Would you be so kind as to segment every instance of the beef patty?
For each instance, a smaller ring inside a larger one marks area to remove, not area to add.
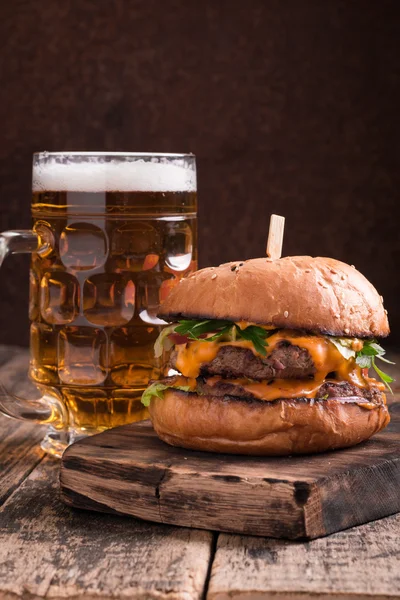
[[[282,341],[277,345],[269,356],[265,358],[256,355],[249,349],[227,345],[221,347],[215,359],[202,365],[200,373],[203,376],[219,375],[228,378],[246,377],[258,381],[277,378],[282,379],[303,379],[313,375],[316,370],[309,352],[303,348],[290,344],[290,342]],[[173,368],[178,370],[176,366],[177,352],[173,351],[171,355],[170,363]]]
[[[376,387],[364,388],[360,388],[355,385],[348,382],[325,382],[318,390],[315,400],[323,400],[331,398],[350,398],[354,397],[378,404],[383,402],[383,396],[381,391]],[[200,394],[210,395],[219,397],[230,396],[245,399],[253,399],[257,398],[247,391],[240,385],[229,383],[223,380],[217,382],[212,386],[207,384],[207,380],[203,378],[198,378],[196,391]]]
[[[341,382],[327,381],[321,385],[314,400],[319,401],[335,398],[358,398],[362,401],[371,402],[377,404],[382,404],[384,400],[384,395],[375,385],[368,388],[361,388],[348,382]],[[247,391],[240,385],[221,380],[209,385],[206,378],[198,376],[197,381],[196,393],[206,395],[223,398],[226,397],[264,402]],[[161,383],[172,386],[177,380],[179,376],[172,376],[162,379]],[[299,397],[292,400],[298,400],[313,401],[311,399]]]

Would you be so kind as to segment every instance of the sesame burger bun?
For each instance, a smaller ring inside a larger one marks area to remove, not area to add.
[[[191,449],[223,453],[257,455],[281,455],[313,453],[352,446],[366,440],[386,426],[390,420],[386,404],[381,404],[370,411],[354,402],[348,402],[348,398],[333,398],[312,403],[308,400],[278,400],[271,402],[256,400],[252,401],[227,397],[223,399],[211,396],[202,396],[173,389],[169,389],[162,400],[151,402],[150,407],[151,420],[158,436],[170,445]]]
[[[170,293],[160,309],[159,317],[167,321],[173,321],[184,318],[195,319],[225,319],[233,321],[244,321],[288,329],[302,329],[313,333],[364,338],[386,337],[390,332],[387,316],[380,296],[371,283],[353,267],[332,258],[301,256],[276,259],[260,258],[239,262],[233,262],[200,270],[183,280]]]

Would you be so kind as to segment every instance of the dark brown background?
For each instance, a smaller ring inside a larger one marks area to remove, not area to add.
[[[1,58],[0,142],[1,229],[29,227],[31,153],[37,150],[80,150],[193,151],[198,157],[200,212],[200,265],[260,255],[264,253],[269,214],[276,211],[288,218],[284,249],[285,254],[329,255],[354,264],[369,277],[385,297],[391,319],[394,342],[400,338],[400,316],[398,311],[400,246],[397,221],[399,185],[400,89],[398,0],[224,0],[75,0],[15,0],[1,4],[0,37],[3,43]],[[27,272],[24,257],[10,258],[1,275],[0,342],[26,343]]]

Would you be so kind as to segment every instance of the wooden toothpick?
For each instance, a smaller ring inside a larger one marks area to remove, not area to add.
[[[278,215],[272,214],[270,220],[269,232],[268,237],[266,251],[267,256],[272,259],[279,259],[281,256],[283,241],[285,218]]]

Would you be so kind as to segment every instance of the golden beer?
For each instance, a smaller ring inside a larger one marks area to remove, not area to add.
[[[154,359],[153,345],[164,323],[157,317],[158,305],[180,279],[197,268],[196,210],[197,206],[194,157],[181,155],[150,156],[124,155],[82,155],[63,157],[58,161],[56,155],[38,155],[43,159],[34,167],[32,209],[34,228],[44,243],[41,252],[33,253],[30,275],[31,364],[30,377],[46,395],[57,399],[65,408],[65,426],[72,437],[147,418],[147,413],[139,399],[149,380],[159,377],[162,359]]]

